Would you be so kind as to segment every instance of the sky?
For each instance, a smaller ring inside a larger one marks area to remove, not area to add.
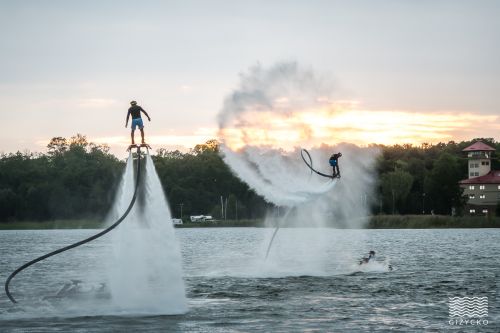
[[[241,74],[257,64],[268,67],[281,62],[296,62],[330,78],[335,86],[335,97],[340,101],[351,101],[351,119],[363,119],[377,125],[365,139],[366,124],[344,137],[356,143],[395,143],[470,139],[481,136],[500,138],[500,1],[427,0],[411,1],[137,1],[16,1],[1,0],[0,45],[0,99],[2,103],[3,125],[0,134],[0,152],[30,151],[44,152],[51,137],[61,136],[68,138],[78,133],[86,135],[90,141],[109,144],[115,154],[122,156],[129,139],[129,130],[125,128],[125,116],[131,100],[136,100],[150,115],[153,121],[145,123],[146,139],[153,147],[185,150],[217,136],[217,116],[226,97],[237,88]],[[437,121],[441,127],[443,122],[463,125],[433,136],[428,130]],[[388,127],[407,131],[405,135],[380,137],[377,133]],[[423,120],[427,131],[414,133],[415,128],[407,124],[416,118]]]

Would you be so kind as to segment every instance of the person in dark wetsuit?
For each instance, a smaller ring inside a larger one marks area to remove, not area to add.
[[[340,178],[340,174],[339,167],[338,159],[343,155],[339,152],[334,154],[330,157],[329,162],[333,169],[332,177],[335,178]]]
[[[361,265],[362,264],[367,264],[369,261],[375,257],[375,250],[374,252],[373,250],[369,252],[369,256],[365,258],[361,259],[362,260],[358,263]]]
[[[143,112],[147,117],[149,122],[151,119],[150,117],[147,113],[141,106],[137,105],[137,101],[132,101],[130,102],[131,106],[128,110],[125,127],[129,126],[128,125],[128,121],[130,116],[132,116],[131,129],[131,135],[132,145],[135,145],[134,134],[136,127],[139,127],[141,134],[142,144],[145,144],[144,133],[144,127],[143,122],[141,116],[141,112]]]

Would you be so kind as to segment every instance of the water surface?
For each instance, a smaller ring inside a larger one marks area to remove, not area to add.
[[[13,306],[2,292],[0,298],[0,332],[66,332],[70,331],[81,332],[174,332],[206,332],[263,331],[284,332],[309,330],[347,332],[396,330],[405,332],[463,330],[499,332],[500,315],[498,295],[500,229],[383,230],[287,229],[281,229],[268,261],[262,260],[273,229],[249,228],[176,229],[181,246],[189,309],[187,313],[174,315],[143,313],[122,313],[102,306],[106,301],[106,293],[99,289],[106,281],[104,258],[110,255],[109,238],[104,237],[92,243],[49,259],[22,272],[12,281],[11,290],[20,303]],[[35,257],[88,236],[96,230],[37,230],[33,231],[0,231],[0,277],[3,282],[9,273],[19,265]],[[488,327],[458,327],[449,325],[448,296],[487,296],[489,301]],[[78,293],[59,298],[50,298],[66,283],[72,280],[82,280]],[[360,270],[356,260],[371,249],[376,250],[379,263]],[[394,267],[393,272],[387,269],[388,262]]]

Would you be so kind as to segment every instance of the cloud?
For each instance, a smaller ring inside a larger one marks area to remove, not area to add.
[[[192,86],[186,84],[179,86],[179,89],[181,93],[186,95],[192,92],[193,89]]]
[[[102,98],[88,98],[86,99],[81,99],[74,101],[75,105],[79,108],[90,109],[100,109],[109,108],[114,106],[118,104],[116,100],[112,99]]]
[[[187,131],[169,131],[169,133],[162,135],[146,135],[146,142],[151,145],[154,150],[161,148],[165,148],[169,150],[178,150],[186,152],[198,144],[204,143],[207,141],[216,137],[217,129],[208,127],[200,127],[191,132]],[[105,144],[109,146],[112,153],[118,156],[123,156],[126,149],[130,144],[130,135],[113,135],[115,136],[87,137],[88,141],[100,144]],[[43,147],[45,148],[50,141],[50,138],[43,138],[35,141],[35,144],[39,147]],[[136,131],[136,142],[140,142],[140,135],[139,131]]]
[[[217,129],[213,128],[199,128],[192,132],[172,131],[168,134],[162,135],[146,135],[146,141],[151,145],[159,147],[162,146],[174,146],[183,147],[186,149],[192,148],[197,144],[203,143],[215,137]],[[111,146],[118,146],[125,147],[130,145],[130,136],[126,135],[121,136],[97,137],[90,140],[94,142],[103,144],[105,143]],[[136,130],[136,141],[140,141],[140,133]]]
[[[223,107],[218,116],[220,140],[232,149],[239,150],[246,146],[263,146],[288,150],[292,150],[296,147],[317,147],[323,144],[331,145],[343,142],[353,143],[358,145],[412,143],[410,144],[431,143],[453,140],[466,140],[476,137],[498,137],[498,130],[500,126],[500,117],[496,115],[448,110],[429,110],[416,112],[407,110],[373,110],[363,108],[360,100],[335,99],[334,85],[329,79],[295,63],[279,63],[266,69],[259,65],[251,68],[241,76],[239,84],[225,100]]]
[[[348,142],[366,146],[373,143],[390,145],[400,143],[410,143],[414,144],[431,143],[453,140],[466,140],[472,137],[488,136],[493,137],[497,132],[500,126],[500,116],[465,113],[441,112],[414,112],[399,110],[371,110],[343,109],[332,106],[302,110],[286,113],[278,113],[274,111],[253,111],[239,116],[237,120],[218,132],[221,137],[228,146],[238,149],[246,145],[259,146],[267,146],[289,150],[299,146],[306,147],[317,146],[342,142]]]
[[[277,64],[269,68],[265,68],[260,65],[252,66],[247,73],[241,74],[240,85],[225,99],[223,107],[218,116],[219,127],[223,128],[228,126],[230,122],[241,114],[253,111],[272,111],[287,112],[320,104],[333,99],[333,85],[330,79],[319,75],[310,69],[302,67],[294,62],[286,62]]]

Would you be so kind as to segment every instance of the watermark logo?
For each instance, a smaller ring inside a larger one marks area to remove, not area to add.
[[[485,318],[488,317],[488,297],[449,297],[449,318],[450,316],[449,325],[472,325],[474,326],[487,325],[489,321]]]

